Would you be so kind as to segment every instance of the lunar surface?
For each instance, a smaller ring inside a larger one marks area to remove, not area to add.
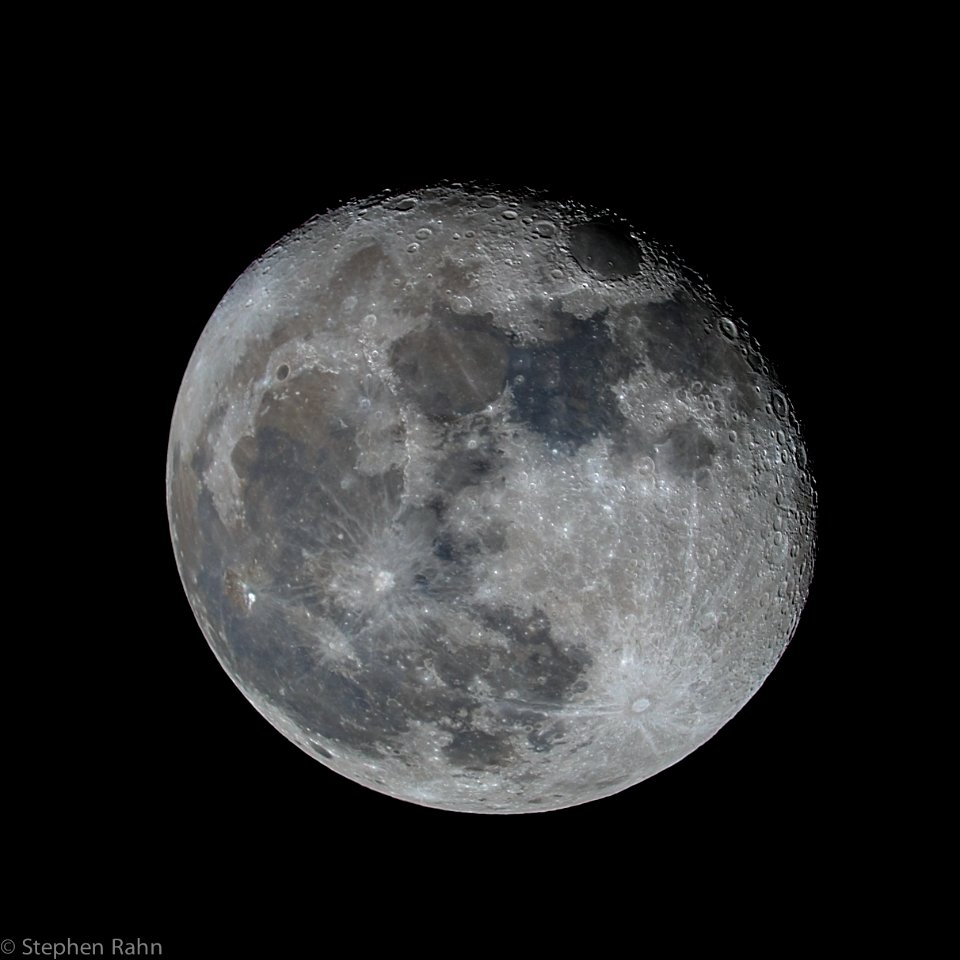
[[[406,801],[458,811],[510,813],[561,808],[613,794],[658,773],[706,741],[745,704],[774,667],[795,629],[813,572],[815,495],[795,412],[739,318],[668,252],[611,213],[538,197],[455,184],[356,202],[315,218],[280,241],[244,272],[218,305],[192,356],[177,400],[168,450],[167,499],[175,555],[195,616],[221,664],[262,715],[308,753],[347,778]]]

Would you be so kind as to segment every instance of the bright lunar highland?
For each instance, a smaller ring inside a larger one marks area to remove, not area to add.
[[[456,811],[511,813],[561,808],[617,793],[675,763],[716,733],[749,699],[774,667],[797,625],[813,569],[815,494],[796,414],[740,319],[670,253],[611,213],[537,196],[453,184],[353,203],[310,220],[271,248],[236,281],[214,312],[189,362],[173,415],[167,466],[168,511],[177,562],[190,603],[219,661],[254,706],[286,736],[340,775],[403,800]]]

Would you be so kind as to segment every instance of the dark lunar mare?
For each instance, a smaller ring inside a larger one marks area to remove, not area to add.
[[[446,503],[466,486],[501,483],[503,459],[482,416],[476,425],[484,442],[468,450],[461,435],[437,467],[437,496],[424,508],[403,507],[403,478],[398,469],[367,477],[354,470],[359,452],[355,430],[332,416],[303,418],[302,395],[328,405],[337,394],[329,376],[308,371],[296,377],[284,369],[282,386],[266,393],[253,432],[239,440],[231,457],[240,482],[247,543],[239,543],[222,522],[202,476],[211,454],[204,446],[188,467],[184,486],[201,490],[196,502],[196,523],[177,527],[194,531],[190,567],[197,570],[197,593],[217,638],[216,650],[250,690],[285,713],[305,734],[325,741],[313,749],[325,758],[339,745],[369,757],[403,754],[403,737],[415,721],[434,725],[450,736],[443,753],[452,766],[478,770],[502,764],[520,749],[544,753],[563,740],[563,724],[550,714],[586,685],[582,677],[592,661],[581,647],[562,648],[551,635],[549,621],[541,610],[528,617],[507,607],[494,610],[464,604],[476,556],[504,549],[504,532],[495,522],[464,534],[445,523]],[[333,581],[369,555],[370,540],[391,531],[410,548],[407,573],[392,588],[386,604],[357,608],[334,590]],[[424,599],[454,604],[486,631],[499,633],[504,643],[446,637],[443,623],[419,611]],[[302,618],[305,613],[331,624],[349,640],[349,660],[327,658]],[[503,336],[470,322],[464,349],[503,349],[501,382],[511,359]],[[451,374],[441,385],[445,398],[471,407],[477,386]],[[440,680],[430,688],[419,679],[428,668]],[[482,677],[488,692],[481,698],[470,687]],[[174,475],[186,468],[175,451]],[[433,393],[434,413],[444,409]],[[299,397],[297,405],[284,402],[291,394]]]
[[[617,348],[610,336],[604,321],[608,311],[604,310],[585,320],[564,311],[560,304],[551,304],[548,308],[552,329],[563,331],[562,338],[536,345],[512,347],[509,354],[508,377],[514,399],[517,418],[551,445],[562,445],[567,453],[573,454],[583,445],[600,436],[620,436],[627,425],[611,387],[631,374],[639,365],[638,359]]]
[[[438,308],[426,326],[401,338],[392,346],[391,365],[405,394],[431,419],[444,424],[480,410],[499,397],[509,382],[518,419],[551,445],[560,444],[570,454],[599,435],[620,435],[626,425],[610,387],[630,374],[638,367],[639,359],[621,350],[613,341],[605,324],[606,310],[584,320],[565,310],[558,301],[532,307],[541,313],[554,338],[541,344],[525,345],[498,329],[491,316],[459,315]]]

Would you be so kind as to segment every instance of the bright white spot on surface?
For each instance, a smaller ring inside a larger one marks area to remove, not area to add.
[[[376,576],[374,582],[374,588],[376,592],[381,593],[390,589],[394,586],[395,580],[394,575],[387,571],[380,571]]]

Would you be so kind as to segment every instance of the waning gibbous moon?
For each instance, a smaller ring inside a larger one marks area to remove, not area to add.
[[[186,370],[173,417],[167,465],[168,510],[177,563],[197,621],[223,667],[262,715],[308,753],[345,777],[397,798],[449,810],[507,813],[561,808],[614,794],[674,764],[709,738],[746,703],[774,667],[795,629],[813,573],[815,493],[795,412],[739,318],[657,243],[608,213],[536,196],[451,184],[354,203],[314,218],[278,242],[236,280],[210,319]]]

